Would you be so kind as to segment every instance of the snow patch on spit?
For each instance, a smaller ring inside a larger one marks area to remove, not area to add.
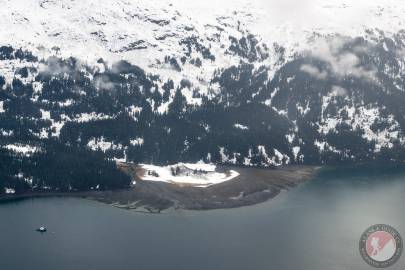
[[[15,194],[15,190],[11,188],[6,188],[4,189],[6,194]]]
[[[231,170],[225,173],[219,172],[216,171],[216,165],[200,162],[195,164],[189,163],[179,163],[174,165],[164,166],[159,166],[144,164],[139,165],[146,171],[139,177],[145,181],[155,181],[183,185],[188,185],[198,187],[206,187],[210,186],[234,179],[240,174],[237,171]]]

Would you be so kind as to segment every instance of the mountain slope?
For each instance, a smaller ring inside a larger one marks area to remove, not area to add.
[[[10,12],[1,14],[5,19],[0,28],[0,116],[0,156],[3,168],[0,177],[0,192],[31,189],[72,190],[105,189],[130,185],[130,180],[116,170],[113,160],[161,164],[199,161],[250,166],[276,166],[284,164],[330,164],[366,161],[405,161],[405,116],[405,31],[401,30],[400,16],[404,10],[400,2],[392,1],[383,5],[359,3],[347,5],[340,1],[327,5],[320,1],[308,1],[315,6],[302,14],[320,11],[319,17],[306,20],[300,28],[301,16],[282,24],[280,16],[273,18],[266,24],[267,19],[286,7],[260,2],[253,4],[238,0],[230,13],[226,7],[214,12],[183,1],[172,3],[163,0],[130,2],[124,1],[29,1],[2,1]],[[353,17],[354,11],[359,17],[370,16],[367,25],[358,25],[348,28],[346,20]],[[330,14],[337,16],[336,20],[318,21]],[[382,25],[381,29],[372,28],[378,24]]]

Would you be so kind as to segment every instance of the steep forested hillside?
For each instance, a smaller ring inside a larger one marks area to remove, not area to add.
[[[203,161],[209,163],[270,167],[286,164],[335,164],[376,161],[404,162],[405,158],[405,33],[403,29],[401,8],[381,2],[384,8],[374,2],[356,10],[356,3],[340,5],[337,0],[317,7],[319,18],[304,18],[308,28],[303,29],[281,24],[273,17],[274,9],[264,9],[258,1],[237,0],[234,6],[221,9],[197,10],[166,0],[113,1],[105,2],[95,0],[83,1],[16,0],[3,3],[0,37],[0,193],[49,190],[71,191],[120,188],[131,186],[130,179],[116,168],[116,160],[157,165]],[[363,24],[346,25],[353,12],[367,19]],[[319,20],[326,14],[330,20]],[[288,20],[294,26],[294,17]]]
[[[0,106],[1,168],[0,192],[22,191],[27,189],[68,190],[108,189],[129,186],[131,180],[116,169],[115,160],[159,164],[171,164],[181,161],[194,162],[198,161],[249,166],[275,166],[283,164],[329,164],[381,160],[403,161],[405,157],[403,125],[404,127],[405,93],[403,87],[403,59],[396,54],[402,49],[404,39],[401,32],[396,38],[372,42],[359,38],[346,40],[334,54],[338,62],[333,64],[309,53],[298,55],[275,72],[272,79],[266,66],[254,66],[248,59],[238,65],[216,71],[210,83],[210,92],[203,94],[186,78],[177,84],[171,80],[163,81],[158,75],[145,73],[141,68],[126,61],[107,63],[101,58],[96,66],[88,66],[73,58],[63,59],[56,57],[41,59],[27,51],[7,46],[0,47],[0,60],[16,67],[11,80],[1,76]],[[185,55],[185,61],[193,61]],[[181,67],[181,59],[175,62]],[[238,54],[248,54],[242,50]]]

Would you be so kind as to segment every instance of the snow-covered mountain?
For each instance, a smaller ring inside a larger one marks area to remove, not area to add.
[[[304,50],[314,50],[319,36],[338,35],[350,37],[361,36],[371,40],[382,33],[390,36],[403,29],[403,17],[405,13],[405,5],[399,0],[381,1],[372,1],[318,0],[292,1],[265,0],[207,1],[166,0],[106,1],[99,0],[79,1],[25,0],[7,1],[3,0],[0,13],[2,20],[0,27],[0,44],[27,49],[42,59],[54,55],[66,58],[72,56],[92,66],[100,57],[111,63],[124,59],[143,68],[147,72],[178,81],[186,77],[201,88],[206,88],[216,69],[229,67],[247,59],[250,55],[241,55],[229,48],[245,36],[253,35],[255,42],[245,44],[245,50],[260,48],[263,55],[270,55],[254,60],[256,66],[265,65],[271,67],[274,73],[281,60],[286,61]],[[202,68],[197,67],[189,61],[182,65],[182,72],[177,72],[163,61],[168,56],[178,60],[183,57],[200,59]],[[286,51],[282,59],[278,56],[280,46]]]
[[[98,160],[93,173],[100,175],[98,168],[115,159],[156,164],[203,161],[251,166],[274,166],[293,163],[317,164],[380,160],[405,161],[405,31],[402,20],[405,14],[405,4],[398,0],[381,1],[307,0],[303,1],[227,0],[221,1],[153,0],[121,1],[25,0],[1,1],[0,48],[0,148],[4,166],[2,173],[4,188],[16,187],[15,182],[38,188],[86,189],[100,184],[97,180],[83,186],[78,175],[81,169],[71,169],[67,164],[77,164],[73,157],[79,153],[84,160]],[[55,162],[62,155],[66,161],[52,165],[68,172],[65,180],[54,184],[55,174],[44,175],[42,169],[46,161]]]

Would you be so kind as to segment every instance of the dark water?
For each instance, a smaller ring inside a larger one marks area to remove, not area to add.
[[[373,170],[368,167],[356,170],[341,169],[322,173],[317,179],[281,195],[266,203],[250,207],[228,210],[219,210],[204,212],[192,212],[186,211],[158,215],[137,213],[118,209],[95,202],[69,198],[49,198],[28,200],[0,205],[0,270],[65,269],[85,270],[122,269],[139,270],[143,269],[204,270],[254,270],[258,269],[297,270],[353,270],[372,269],[363,262],[358,253],[358,242],[361,234],[369,226],[378,223],[394,225],[405,238],[405,172],[394,172],[390,169]],[[48,233],[40,234],[33,230],[43,223],[49,228]],[[398,263],[389,269],[405,269],[405,253]]]

